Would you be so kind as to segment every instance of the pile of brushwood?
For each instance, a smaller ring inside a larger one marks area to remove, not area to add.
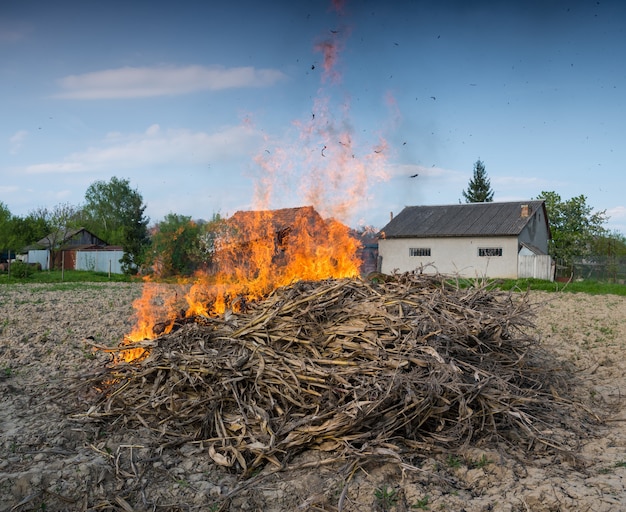
[[[247,304],[245,311],[228,313],[216,319],[203,316],[181,320],[171,333],[141,344],[149,356],[131,363],[112,363],[82,383],[101,390],[100,396],[83,417],[126,428],[140,424],[153,430],[165,444],[201,441],[214,461],[246,475],[268,463],[282,467],[303,450],[316,449],[360,458],[438,449],[456,449],[470,442],[495,442],[524,449],[560,449],[567,443],[553,437],[555,424],[567,432],[580,427],[580,418],[567,420],[578,408],[567,398],[568,370],[542,350],[534,331],[534,310],[527,294],[504,292],[480,282],[465,288],[446,277],[408,273],[369,280],[347,279],[298,282],[275,291],[264,300]]]

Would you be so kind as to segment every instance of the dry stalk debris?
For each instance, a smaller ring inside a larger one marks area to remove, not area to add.
[[[214,462],[249,476],[262,466],[286,467],[293,456],[309,448],[330,452],[347,459],[360,460],[369,457],[402,459],[402,454],[455,449],[471,442],[486,441],[513,445],[519,450],[542,449],[567,450],[568,438],[554,432],[581,431],[589,417],[567,398],[572,376],[560,362],[544,353],[533,331],[533,309],[526,294],[499,291],[482,282],[463,288],[447,277],[409,273],[370,280],[349,279],[299,282],[277,290],[263,301],[246,304],[246,311],[228,312],[219,319],[201,316],[179,321],[171,333],[140,344],[150,352],[146,358],[132,363],[112,363],[83,379],[79,385],[102,390],[87,412],[74,415],[76,420],[108,422],[110,428],[141,425],[154,431],[163,444],[198,442]]]

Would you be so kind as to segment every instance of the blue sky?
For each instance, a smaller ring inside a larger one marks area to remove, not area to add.
[[[353,227],[366,224],[381,228],[406,205],[458,203],[479,157],[484,163],[497,201],[532,199],[544,191],[556,191],[564,200],[584,193],[590,206],[611,216],[607,227],[626,233],[626,65],[626,3],[619,1],[377,1],[361,0],[185,2],[1,0],[0,5],[0,198],[16,216],[62,203],[82,204],[87,187],[96,180],[125,177],[143,196],[151,222],[160,221],[168,212],[208,219],[215,213],[228,216],[241,209],[315,205],[323,214],[336,216]]]

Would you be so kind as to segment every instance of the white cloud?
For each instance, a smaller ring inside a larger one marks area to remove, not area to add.
[[[88,170],[86,166],[82,165],[77,159],[73,161],[73,159],[78,155],[73,155],[68,157],[68,161],[37,164],[27,166],[24,170],[26,174],[42,174],[59,173],[64,174],[80,172]]]
[[[609,208],[605,211],[608,217],[608,220],[605,227],[610,231],[617,231],[621,233],[626,236],[626,206],[616,206],[618,207]]]
[[[271,86],[286,77],[282,72],[272,69],[256,69],[252,67],[237,67],[233,68],[196,66],[179,67],[166,66],[162,67],[127,67],[93,72],[80,75],[72,75],[61,78],[58,82],[62,91],[54,97],[69,99],[114,99],[179,95],[206,90],[219,90],[232,88],[263,87]]]
[[[617,220],[619,221],[626,220],[626,207],[624,206],[618,206],[616,207],[607,209],[606,212],[607,216],[612,220]]]
[[[0,194],[12,194],[18,191],[19,189],[19,187],[15,186],[0,186]]]
[[[178,166],[210,163],[225,159],[237,159],[246,153],[246,148],[251,152],[255,152],[262,137],[255,130],[245,126],[237,126],[227,127],[215,133],[195,132],[187,130],[162,130],[155,124],[147,128],[143,133],[132,134],[110,133],[96,146],[69,155],[61,161],[35,164],[26,167],[22,170],[27,174],[64,174],[97,172],[111,169],[122,170],[154,169],[166,166]]]
[[[19,130],[13,135],[9,139],[10,144],[9,149],[10,154],[17,154],[21,148],[28,134],[27,130]]]
[[[146,131],[146,135],[151,136],[157,135],[158,134],[160,130],[160,126],[157,124],[152,124]]]

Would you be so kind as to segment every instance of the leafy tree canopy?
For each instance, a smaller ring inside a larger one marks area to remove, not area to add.
[[[598,256],[606,256],[616,258],[621,258],[626,257],[626,236],[622,233],[618,231],[614,231],[608,232],[605,235],[601,236],[594,240],[593,249]]]
[[[143,262],[144,252],[149,242],[148,231],[147,227],[149,220],[144,214],[146,207],[143,203],[143,198],[137,190],[131,188],[129,180],[112,177],[109,182],[97,181],[91,184],[86,191],[84,211],[85,215],[85,227],[110,244],[123,246],[125,253],[121,263],[125,272],[130,273]]]
[[[479,158],[474,164],[473,177],[469,182],[467,190],[462,191],[466,203],[488,202],[492,202],[494,193],[492,189],[491,190],[490,180],[487,175],[484,164]]]
[[[51,209],[43,208],[38,208],[31,213],[32,218],[41,224],[47,226],[47,233],[41,238],[45,238],[51,249],[56,249],[61,242],[66,239],[67,235],[71,230],[82,227],[83,218],[81,208],[67,203],[59,203]]]
[[[129,180],[112,177],[108,182],[102,181],[93,182],[87,189],[85,195],[85,204],[84,208],[86,225],[90,230],[112,245],[122,245],[125,237],[125,230],[132,221],[142,220],[143,212],[146,208],[142,205],[143,199],[138,191],[131,188]],[[148,222],[146,218],[145,223],[146,227]]]
[[[201,230],[198,224],[189,217],[172,213],[169,213],[155,228],[150,251],[146,261],[160,277],[168,277],[174,275],[189,275],[196,270],[197,262],[195,256],[198,250],[199,238]]]
[[[11,226],[12,216],[10,211],[6,205],[2,202],[0,202],[0,251],[3,251],[7,249],[11,248],[12,236],[12,231]]]
[[[51,229],[46,219],[31,212],[25,217],[13,217],[11,224],[11,228],[13,236],[13,246],[14,250],[20,250],[29,245],[43,238],[50,233]]]
[[[22,249],[28,245],[45,237],[50,231],[48,220],[40,215],[34,212],[25,217],[21,217],[12,215],[8,208],[4,203],[0,202],[0,252],[5,252],[9,251],[16,252]],[[49,217],[49,212],[45,210],[47,216]]]
[[[588,257],[594,252],[594,247],[601,238],[607,235],[607,231],[603,226],[608,219],[605,211],[594,212],[592,207],[588,205],[586,197],[582,195],[563,201],[560,195],[552,191],[542,191],[538,199],[544,199],[552,235],[552,241],[550,247],[550,254],[556,259],[571,267],[574,258]]]
[[[224,221],[219,214],[214,214],[210,221],[198,220],[192,220],[191,217],[169,213],[164,219],[155,226],[151,246],[146,258],[146,264],[152,268],[155,273],[161,277],[180,276],[190,275],[199,269],[206,269],[211,265],[215,251],[215,241],[220,235],[224,226]]]

